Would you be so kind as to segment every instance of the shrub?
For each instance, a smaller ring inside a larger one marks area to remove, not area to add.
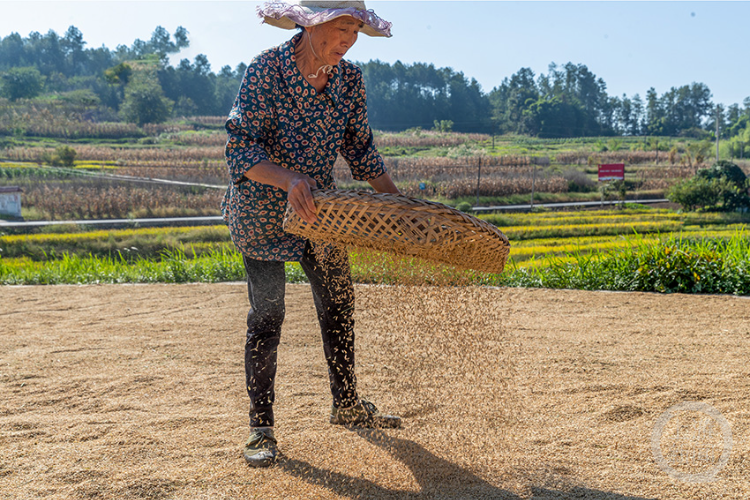
[[[710,133],[704,130],[699,127],[691,127],[693,128],[684,129],[679,132],[679,136],[684,137],[692,138],[702,140],[708,139],[710,137]]]
[[[563,173],[563,177],[568,181],[568,192],[593,192],[596,188],[596,183],[592,180],[583,172],[573,169],[569,169]]]
[[[463,201],[456,205],[456,209],[463,212],[467,213],[471,211],[472,210],[472,206],[469,202]]]
[[[41,154],[40,161],[45,164],[57,167],[73,167],[77,152],[72,147],[66,146],[61,146],[56,148],[54,154],[47,151]]]
[[[71,147],[65,145],[58,147],[55,151],[55,155],[59,160],[61,165],[65,167],[73,167],[77,154],[75,150]]]
[[[692,211],[698,208],[716,207],[722,198],[722,193],[724,189],[731,189],[732,185],[725,180],[713,179],[708,179],[696,176],[692,178],[681,181],[673,185],[669,190],[666,197],[672,202],[680,204],[684,209]]]
[[[726,211],[731,211],[750,208],[750,196],[748,196],[748,184],[746,175],[738,166],[722,159],[709,168],[700,169],[693,178],[675,184],[669,192],[668,197],[671,201],[679,203],[685,208],[691,210],[697,207],[709,207]]]
[[[547,267],[513,269],[500,277],[500,283],[505,285],[594,290],[642,291],[668,293],[728,293],[740,295],[750,295],[750,263],[746,257],[750,248],[750,241],[743,233],[739,232],[727,239],[717,238],[685,239],[673,236],[651,243],[642,240],[616,253],[606,250],[596,253],[572,252],[561,258],[551,258]]]
[[[744,187],[747,177],[742,170],[734,163],[724,160],[720,160],[712,166],[713,167],[701,169],[696,173],[701,177],[709,179],[725,178],[737,185],[739,187]]]
[[[70,105],[84,107],[95,107],[101,105],[101,100],[96,93],[89,89],[76,89],[78,90],[69,91],[64,93],[59,96],[60,100]]]

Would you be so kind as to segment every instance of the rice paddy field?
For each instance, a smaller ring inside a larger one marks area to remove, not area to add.
[[[529,286],[615,290],[702,292],[749,294],[750,288],[746,275],[748,249],[747,216],[741,214],[681,213],[666,209],[632,208],[624,210],[585,212],[544,212],[525,214],[489,214],[482,217],[500,228],[511,240],[511,256],[502,275],[481,274],[351,248],[354,281],[363,283],[416,284],[446,283],[457,285]],[[244,280],[244,267],[225,226],[121,229],[86,231],[77,226],[53,229],[67,232],[6,235],[0,238],[0,284],[150,283],[155,282],[222,282]],[[296,263],[289,263],[287,271],[289,283],[305,281],[304,275]],[[684,275],[676,272],[684,267]]]

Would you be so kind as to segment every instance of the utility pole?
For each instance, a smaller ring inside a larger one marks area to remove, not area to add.
[[[531,211],[533,211],[534,201],[535,181],[536,173],[536,164],[532,162],[532,185],[531,192],[530,207]]]
[[[721,105],[717,105],[716,108],[716,162],[720,161],[719,160],[719,127],[721,112]]]
[[[478,173],[477,178],[476,199],[476,206],[479,206],[479,194],[481,175],[481,154],[478,158]]]

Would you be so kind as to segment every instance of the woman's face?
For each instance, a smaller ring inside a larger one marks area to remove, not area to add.
[[[358,34],[364,25],[362,22],[350,16],[342,16],[326,23],[306,28],[309,34],[316,55],[326,64],[337,66],[347,52],[354,44],[358,38]]]

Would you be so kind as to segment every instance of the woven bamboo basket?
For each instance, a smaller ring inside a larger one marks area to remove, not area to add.
[[[381,193],[377,194],[354,190],[328,190],[321,189],[313,191],[318,220],[312,225],[302,220],[289,205],[283,223],[285,231],[313,240],[324,241],[418,257],[424,259],[452,265],[459,268],[495,273],[503,271],[510,249],[508,238],[493,225],[442,204],[399,195]]]

